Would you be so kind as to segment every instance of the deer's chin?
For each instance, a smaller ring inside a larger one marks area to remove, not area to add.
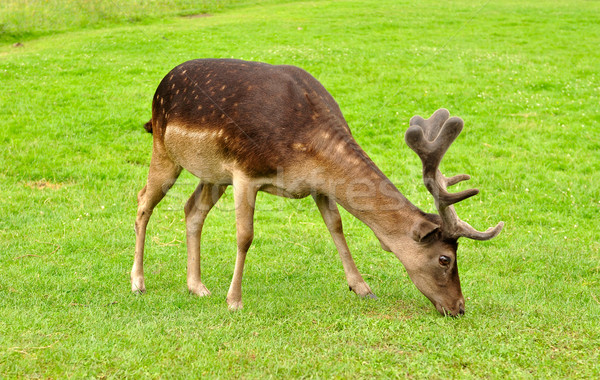
[[[434,305],[438,312],[443,316],[459,317],[465,314],[464,304],[460,302],[455,306],[453,307],[448,307],[444,306],[440,303],[438,303],[434,302]]]

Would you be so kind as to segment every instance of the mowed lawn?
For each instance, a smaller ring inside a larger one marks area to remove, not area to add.
[[[83,17],[86,22],[55,25],[27,20],[45,13],[29,9],[0,21],[0,209],[0,378],[395,378],[599,378],[600,369],[600,2],[591,1],[380,1],[220,2],[208,7],[209,16],[193,17],[175,7],[166,17],[123,16]],[[130,293],[129,274],[133,258],[136,194],[145,184],[153,139],[142,127],[151,115],[151,100],[158,83],[171,68],[186,60],[205,57],[234,58],[300,66],[314,75],[336,98],[359,144],[412,202],[427,212],[434,212],[433,200],[422,184],[420,159],[403,142],[409,119],[416,113],[426,117],[442,106],[466,120],[464,131],[449,150],[441,167],[446,175],[470,173],[472,180],[456,188],[479,187],[481,194],[456,206],[459,216],[481,230],[504,220],[507,226],[498,238],[487,242],[460,240],[458,259],[467,312],[462,318],[443,318],[411,282],[400,262],[390,253],[382,251],[375,236],[362,222],[342,211],[345,232],[358,267],[379,299],[361,299],[348,291],[340,259],[312,199],[289,200],[260,193],[255,218],[255,238],[247,258],[243,284],[244,310],[229,312],[225,300],[235,261],[235,224],[231,188],[208,217],[203,234],[202,275],[213,296],[200,298],[188,294],[185,277],[186,254],[183,206],[198,182],[185,172],[149,220],[145,262],[147,294],[137,296]],[[60,22],[61,7],[40,8]]]

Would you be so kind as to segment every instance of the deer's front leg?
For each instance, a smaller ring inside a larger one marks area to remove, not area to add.
[[[340,256],[348,283],[350,289],[360,296],[364,297],[377,298],[366,283],[359,272],[348,248],[343,232],[341,217],[338,210],[336,203],[327,196],[318,194],[313,197],[328,229],[332,237]]]
[[[185,208],[186,224],[186,230],[188,257],[187,262],[187,285],[190,292],[199,296],[205,296],[210,295],[210,292],[201,281],[201,258],[200,254],[201,236],[203,224],[209,212],[225,191],[226,186],[217,186],[210,184],[204,184],[200,183],[186,204]]]
[[[237,310],[243,307],[241,296],[241,284],[246,254],[253,240],[253,218],[256,195],[258,189],[245,180],[236,180],[235,177],[233,183],[236,221],[237,253],[234,272],[232,280],[227,296],[227,302],[230,310]]]

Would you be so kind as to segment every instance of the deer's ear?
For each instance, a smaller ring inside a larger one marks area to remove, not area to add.
[[[440,230],[440,226],[434,223],[427,220],[422,220],[413,225],[412,236],[414,240],[421,243],[426,242],[432,239],[437,235]]]

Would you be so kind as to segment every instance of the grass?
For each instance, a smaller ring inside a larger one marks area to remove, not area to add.
[[[4,0],[0,6],[0,41],[31,39],[45,35],[85,28],[99,28],[126,23],[131,24],[144,24],[171,16],[182,16],[193,17],[220,12],[228,8],[247,5],[243,0],[204,0],[200,1],[186,0],[137,0],[133,1],[69,0]]]
[[[26,20],[25,13],[12,13],[20,27],[3,34],[0,50],[0,253],[0,377],[85,377],[332,378],[402,377],[423,378],[597,378],[600,374],[600,231],[600,89],[599,84],[600,3],[587,1],[458,1],[450,2],[378,1],[264,2],[257,5],[219,2],[220,11],[211,17],[181,18],[188,8],[173,6],[164,18],[151,7],[152,15],[131,24],[125,12],[107,22],[95,22],[91,12],[83,24],[68,20],[49,29]],[[129,279],[134,243],[135,196],[146,180],[152,141],[141,126],[150,116],[150,100],[159,81],[176,64],[197,57],[228,57],[298,65],[313,73],[337,99],[359,143],[408,198],[424,210],[433,211],[433,202],[421,183],[419,160],[403,143],[403,132],[413,114],[429,115],[440,106],[465,119],[465,129],[446,156],[442,170],[448,174],[468,172],[481,194],[457,207],[461,217],[481,229],[504,219],[505,231],[491,242],[461,241],[459,262],[468,314],[458,319],[442,318],[412,284],[394,256],[381,250],[374,235],[359,221],[344,212],[345,231],[358,266],[379,300],[361,300],[348,292],[334,246],[311,200],[294,201],[260,194],[256,216],[256,235],[244,273],[244,311],[229,313],[224,300],[233,269],[235,252],[233,204],[230,189],[208,218],[203,239],[203,280],[214,295],[201,300],[186,293],[183,205],[197,182],[186,173],[156,210],[149,225],[146,261],[147,295],[130,295]],[[56,8],[44,7],[51,20],[62,20]]]

